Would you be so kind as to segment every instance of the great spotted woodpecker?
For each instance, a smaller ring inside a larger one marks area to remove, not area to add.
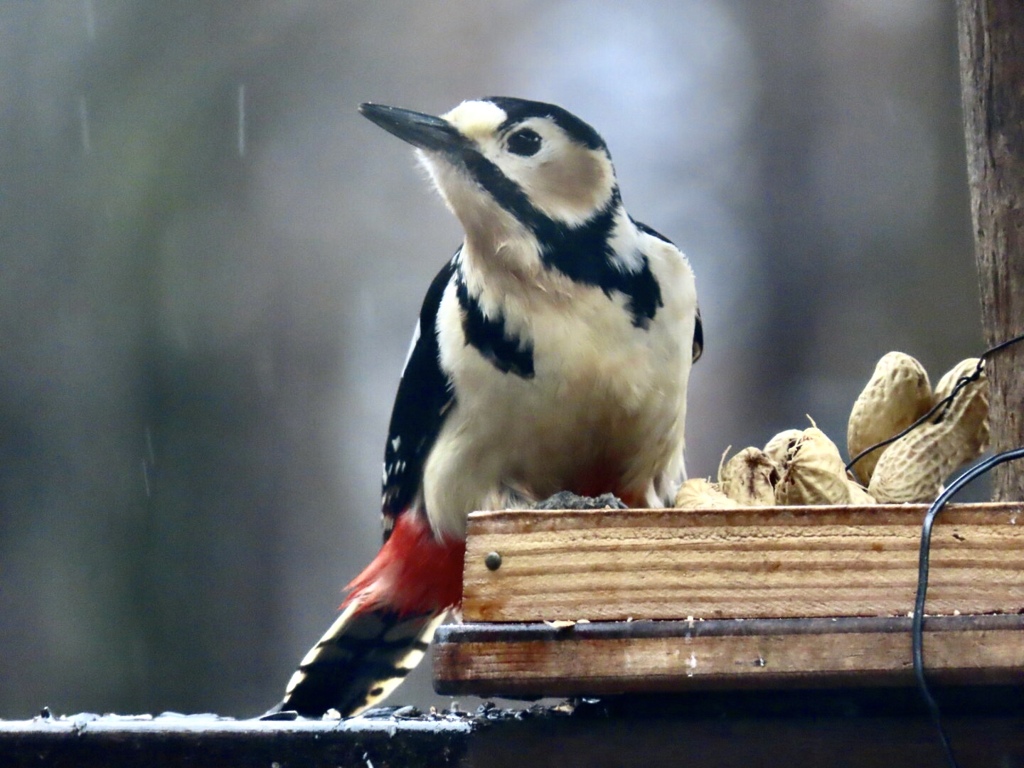
[[[687,384],[692,362],[701,354],[703,339],[693,273],[685,257],[670,241],[625,213],[607,145],[590,125],[556,105],[497,96],[465,102],[441,117],[375,104],[362,104],[361,114],[414,147],[442,197],[465,229],[465,241],[428,288],[398,389],[385,450],[383,493],[384,544],[374,561],[350,583],[340,616],[298,665],[276,710],[318,717],[331,708],[346,716],[362,711],[389,694],[422,657],[437,625],[460,600],[467,514],[471,511],[526,506],[565,489],[585,497],[610,492],[631,506],[664,506],[682,477]]]

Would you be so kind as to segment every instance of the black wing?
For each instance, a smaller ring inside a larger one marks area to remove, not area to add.
[[[457,255],[442,268],[431,284],[424,300],[407,362],[400,381],[391,417],[385,453],[382,493],[382,511],[385,518],[385,541],[390,533],[394,518],[406,510],[413,502],[420,489],[426,459],[439,433],[447,413],[455,401],[449,378],[441,369],[436,328],[436,320],[441,299],[456,270]]]
[[[704,347],[704,343],[703,326],[699,306],[696,313],[694,334],[692,348],[692,361],[695,362],[701,357]]]
[[[702,356],[704,345],[703,326],[699,306],[696,313],[694,335],[692,345],[692,362],[696,362]],[[640,231],[673,245],[672,241],[654,229],[643,223],[631,218],[634,224]]]

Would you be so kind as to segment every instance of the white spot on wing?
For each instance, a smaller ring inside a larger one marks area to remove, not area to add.
[[[391,441],[391,447],[393,451],[397,452],[401,445],[401,437],[397,434]]]
[[[408,365],[414,350],[420,338],[421,332],[421,326],[419,320],[417,320],[410,345],[404,362],[402,371],[403,376]]]

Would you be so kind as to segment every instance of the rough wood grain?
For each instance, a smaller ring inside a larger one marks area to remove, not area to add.
[[[747,621],[592,623],[563,628],[538,625],[469,624],[444,626],[435,640],[434,679],[438,692],[455,695],[582,696],[627,693],[677,692],[690,690],[885,685],[909,685],[912,681],[910,619],[853,619],[780,619]],[[969,684],[1024,683],[1024,617],[1004,616],[940,617],[926,623],[926,648],[929,676],[938,681]]]
[[[990,346],[1024,332],[1024,97],[1024,4],[1017,0],[958,0],[959,45],[968,173],[985,339]],[[988,371],[990,382],[990,418],[993,448],[1004,450],[1024,445],[1024,348],[1020,344],[992,358]],[[1024,500],[1024,469],[1019,461],[994,469],[993,498],[997,500]]]
[[[750,508],[724,511],[642,510],[486,512],[470,516],[464,583],[463,615],[467,621],[509,621],[822,617],[906,615],[913,605],[923,505],[860,507]],[[932,538],[932,566],[927,613],[932,614],[1014,613],[1024,608],[1024,505],[1018,504],[952,505],[939,516]],[[493,551],[501,556],[500,568],[489,571],[484,560]]]

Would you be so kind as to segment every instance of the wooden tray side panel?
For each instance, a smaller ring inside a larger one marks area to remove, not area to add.
[[[768,618],[906,615],[913,606],[924,505],[901,506],[756,508],[722,511],[657,510],[545,511],[475,513],[470,517],[464,583],[463,614],[466,620],[491,622],[714,618]],[[951,505],[937,520],[932,537],[928,614],[1014,613],[1024,608],[1024,504]],[[492,571],[486,564],[491,552],[500,555],[500,566]]]

